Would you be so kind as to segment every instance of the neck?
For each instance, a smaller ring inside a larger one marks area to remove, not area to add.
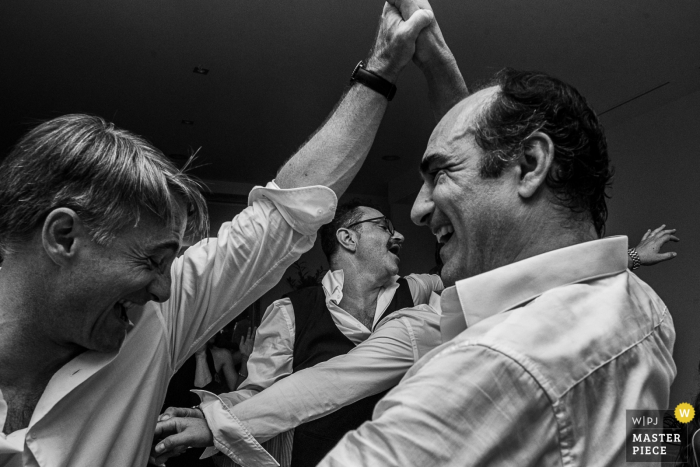
[[[55,372],[83,350],[76,348],[69,348],[60,345],[44,334],[43,330],[47,315],[55,308],[47,298],[46,287],[48,278],[40,277],[39,268],[28,270],[6,258],[0,271],[0,389],[4,392],[24,392],[39,387],[43,389]]]
[[[598,239],[597,235],[593,226],[590,222],[572,220],[558,209],[543,216],[533,216],[529,221],[521,222],[523,229],[515,229],[502,244],[512,246],[507,250],[507,255],[502,258],[502,263],[490,269],[519,261],[555,250],[581,243]]]
[[[379,278],[357,267],[346,267],[342,269],[344,273],[343,293],[343,297],[339,306],[361,322],[367,326],[368,322],[370,327],[374,317],[376,309],[378,296],[382,288],[390,278]]]

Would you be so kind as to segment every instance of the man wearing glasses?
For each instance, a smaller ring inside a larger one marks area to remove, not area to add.
[[[332,222],[322,227],[320,234],[323,249],[331,267],[319,286],[298,290],[275,302],[267,309],[257,332],[254,349],[249,360],[247,378],[238,391],[217,396],[204,393],[202,407],[207,418],[174,418],[160,423],[155,435],[182,431],[170,438],[167,449],[156,454],[180,452],[172,446],[214,445],[233,459],[246,465],[276,465],[271,457],[253,438],[263,442],[281,434],[264,446],[284,465],[300,466],[315,465],[349,431],[370,419],[375,403],[401,379],[407,370],[422,356],[440,343],[439,316],[428,304],[434,293],[443,290],[439,276],[412,274],[403,278],[398,277],[399,253],[404,238],[378,210],[356,203],[339,206]],[[170,415],[182,417],[197,415],[195,409],[169,409],[161,418]],[[173,426],[184,423],[195,425],[186,432]]]

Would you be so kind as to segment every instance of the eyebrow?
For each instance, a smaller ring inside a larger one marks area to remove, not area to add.
[[[422,162],[421,160],[419,171],[421,175],[428,174],[434,165],[443,165],[449,163],[453,159],[449,156],[441,153],[431,153],[423,158]]]

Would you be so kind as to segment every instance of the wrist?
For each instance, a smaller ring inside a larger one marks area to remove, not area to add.
[[[413,57],[413,61],[423,72],[435,68],[443,68],[453,66],[457,61],[441,35],[438,29],[438,34],[431,31],[424,33],[425,35],[418,38],[416,52]]]
[[[628,249],[628,256],[631,260],[632,264],[630,268],[631,270],[635,270],[639,268],[642,264],[641,258],[640,257],[636,249],[635,248],[632,248]]]
[[[403,67],[397,67],[386,61],[376,56],[372,56],[367,59],[365,69],[380,76],[394,85]]]

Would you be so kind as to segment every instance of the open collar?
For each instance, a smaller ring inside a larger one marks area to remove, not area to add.
[[[627,269],[627,250],[628,240],[626,236],[617,236],[582,243],[564,248],[558,249],[513,263],[458,282],[443,292],[441,300],[442,315],[441,326],[443,342],[447,342],[469,327],[480,321],[528,302],[554,288],[616,274]]]

